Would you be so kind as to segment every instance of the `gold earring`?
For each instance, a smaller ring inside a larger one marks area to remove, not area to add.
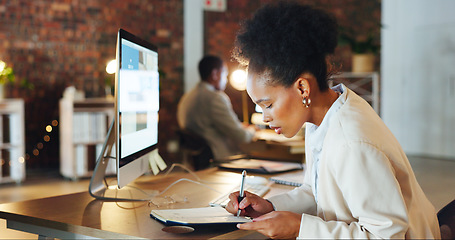
[[[311,99],[308,98],[308,100],[305,96],[305,98],[303,98],[302,102],[305,107],[308,108],[311,104]]]

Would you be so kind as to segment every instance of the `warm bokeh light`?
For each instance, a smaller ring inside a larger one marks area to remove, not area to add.
[[[56,127],[58,125],[58,121],[57,120],[53,120],[52,122],[52,126]]]
[[[47,125],[46,128],[46,129],[47,132],[51,132],[52,130],[52,126],[51,125]]]
[[[255,111],[261,113],[263,112],[261,107],[258,105],[255,106]]]
[[[235,88],[237,90],[242,91],[246,90],[247,74],[245,70],[239,69],[233,72],[230,77],[230,82],[231,86]]]
[[[44,141],[49,142],[50,140],[50,136],[46,135],[43,137]]]
[[[44,147],[43,142],[42,144],[41,142],[37,144],[37,148],[39,149],[43,149],[43,145]]]
[[[6,63],[0,60],[0,72],[1,72],[5,69],[6,65]]]
[[[33,155],[38,156],[39,154],[39,150],[38,149],[34,149],[33,151]]]
[[[22,164],[26,161],[25,160],[23,157],[19,157],[18,162]]]
[[[112,74],[115,73],[116,69],[116,61],[115,59],[110,61],[109,61],[106,67],[106,71],[108,74]]]

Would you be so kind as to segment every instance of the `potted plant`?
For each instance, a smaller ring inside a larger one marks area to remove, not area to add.
[[[340,45],[349,45],[353,54],[352,55],[352,72],[370,72],[374,71],[374,67],[375,57],[379,52],[380,46],[375,37],[374,31],[367,31],[361,34],[356,34],[352,29],[340,27],[339,41]],[[380,27],[376,28],[380,30]]]

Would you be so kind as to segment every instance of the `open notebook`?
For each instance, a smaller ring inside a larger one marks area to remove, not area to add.
[[[288,185],[292,186],[299,187],[303,185],[304,173],[301,171],[295,171],[291,172],[285,173],[271,177],[268,179],[276,183],[281,184]]]
[[[192,208],[184,209],[174,209],[152,210],[150,216],[155,219],[162,222],[167,225],[180,225],[193,226],[211,224],[235,224],[240,223],[251,222],[252,220],[246,217],[237,217],[228,212],[223,208],[219,206],[215,207]]]

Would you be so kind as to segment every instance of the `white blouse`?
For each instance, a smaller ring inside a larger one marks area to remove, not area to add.
[[[331,89],[340,94],[336,101],[332,105],[329,109],[324,118],[320,126],[307,122],[305,129],[305,135],[306,143],[312,152],[313,162],[312,170],[313,172],[312,177],[313,175],[312,182],[313,182],[312,189],[317,204],[318,200],[318,189],[317,187],[319,159],[322,148],[323,143],[328,129],[331,117],[335,114],[346,101],[346,90],[344,84],[339,84]]]

